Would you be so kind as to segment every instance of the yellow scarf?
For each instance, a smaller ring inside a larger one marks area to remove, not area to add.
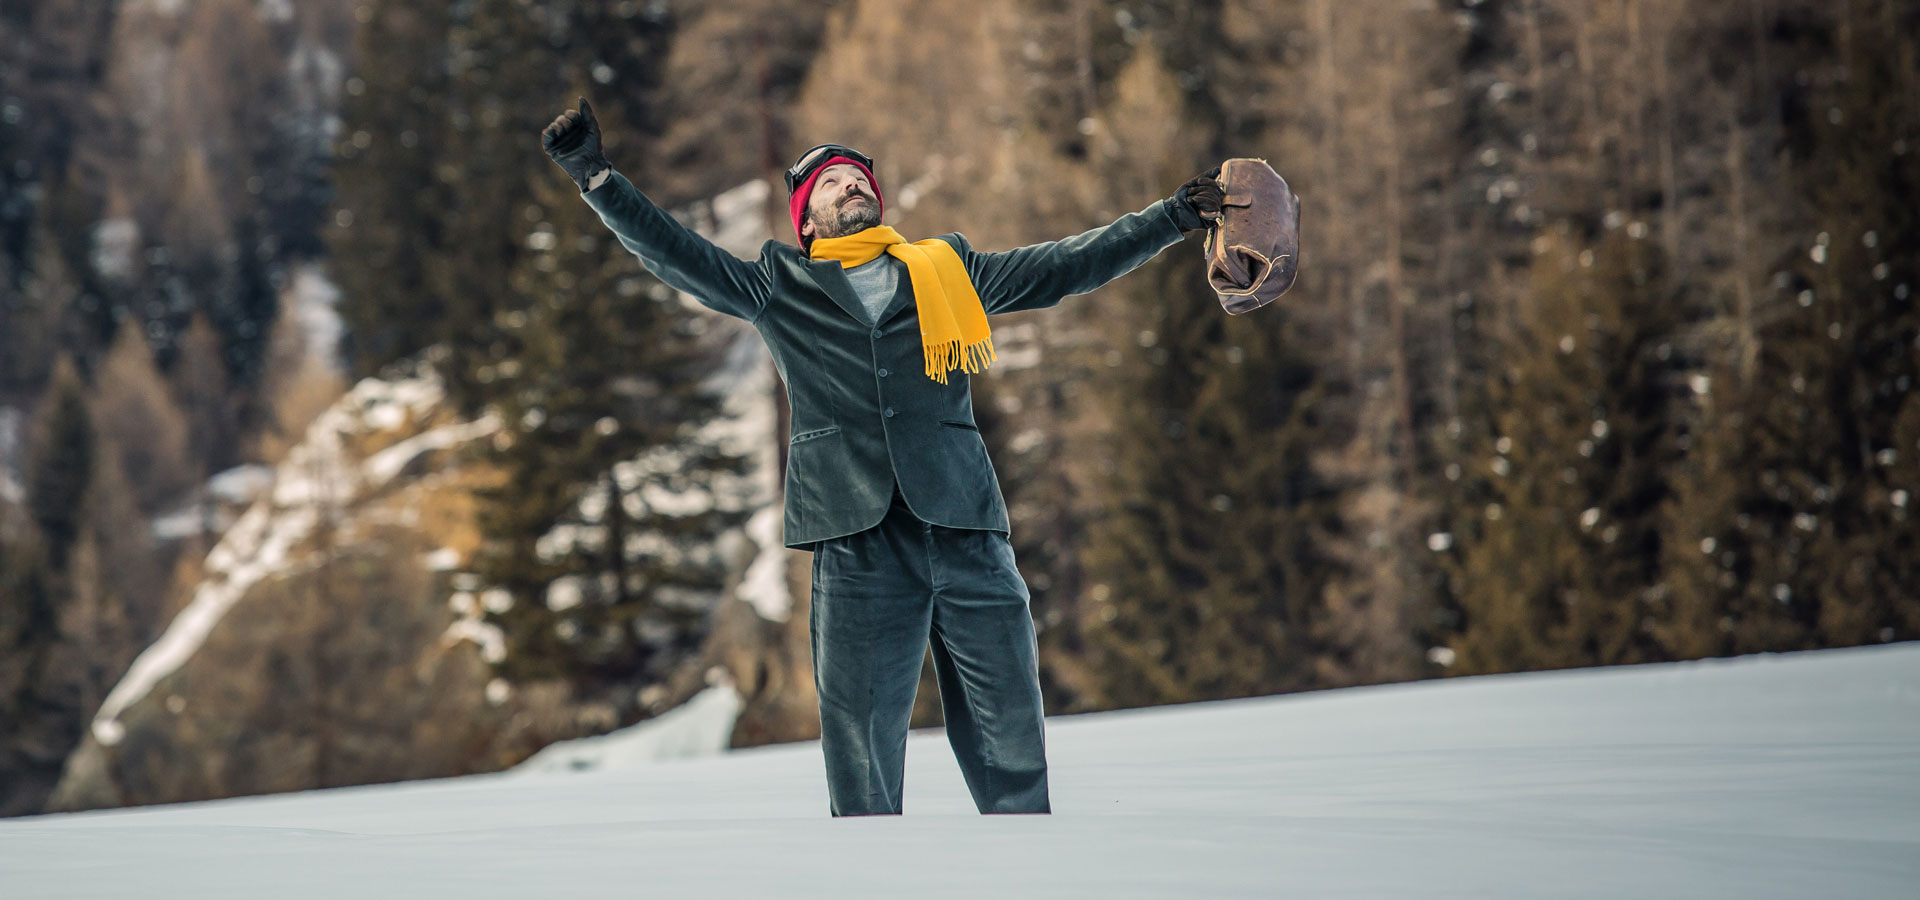
[[[956,250],[938,238],[909,243],[891,227],[875,226],[851,235],[813,240],[810,250],[811,259],[836,259],[846,268],[872,262],[885,252],[903,261],[907,267],[921,325],[927,375],[943,385],[948,382],[947,372],[958,367],[969,373],[978,373],[996,360],[985,310]]]

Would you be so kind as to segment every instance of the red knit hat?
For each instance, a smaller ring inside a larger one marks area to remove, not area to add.
[[[854,166],[866,176],[872,189],[880,213],[884,214],[884,198],[876,178],[867,166],[846,156],[834,155],[816,167],[790,195],[790,214],[796,235],[804,246],[811,242],[801,232],[812,192],[820,173],[830,166],[843,163]]]

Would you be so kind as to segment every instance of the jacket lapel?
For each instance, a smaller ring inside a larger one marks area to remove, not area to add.
[[[902,271],[898,280],[899,284],[894,297],[878,316],[878,323],[883,324],[907,306],[911,301],[913,297],[910,280],[906,272]]]
[[[845,275],[842,265],[837,260],[808,261],[800,267],[812,281],[838,305],[858,322],[868,324],[866,312]]]

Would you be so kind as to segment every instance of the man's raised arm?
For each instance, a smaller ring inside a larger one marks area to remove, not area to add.
[[[664,283],[692,295],[708,308],[753,322],[765,308],[770,295],[770,282],[763,267],[737,258],[685,227],[646,198],[629,180],[613,169],[601,149],[600,129],[585,98],[580,98],[578,109],[564,112],[542,132],[543,148],[574,179],[584,198],[625,247]]]
[[[1174,195],[1137,212],[1124,215],[1114,222],[1065,239],[998,252],[974,251],[962,236],[958,238],[958,249],[988,315],[1056,306],[1066,296],[1087,293],[1135,269],[1189,232],[1204,227],[1209,219],[1218,217],[1223,194],[1215,179],[1220,169],[1216,168],[1184,184]]]

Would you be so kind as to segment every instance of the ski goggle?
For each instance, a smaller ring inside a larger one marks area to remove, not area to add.
[[[785,172],[785,181],[791,195],[819,168],[828,160],[837,156],[843,156],[856,162],[871,172],[874,166],[873,160],[860,152],[844,146],[835,144],[822,144],[810,149],[804,153],[796,163]]]

